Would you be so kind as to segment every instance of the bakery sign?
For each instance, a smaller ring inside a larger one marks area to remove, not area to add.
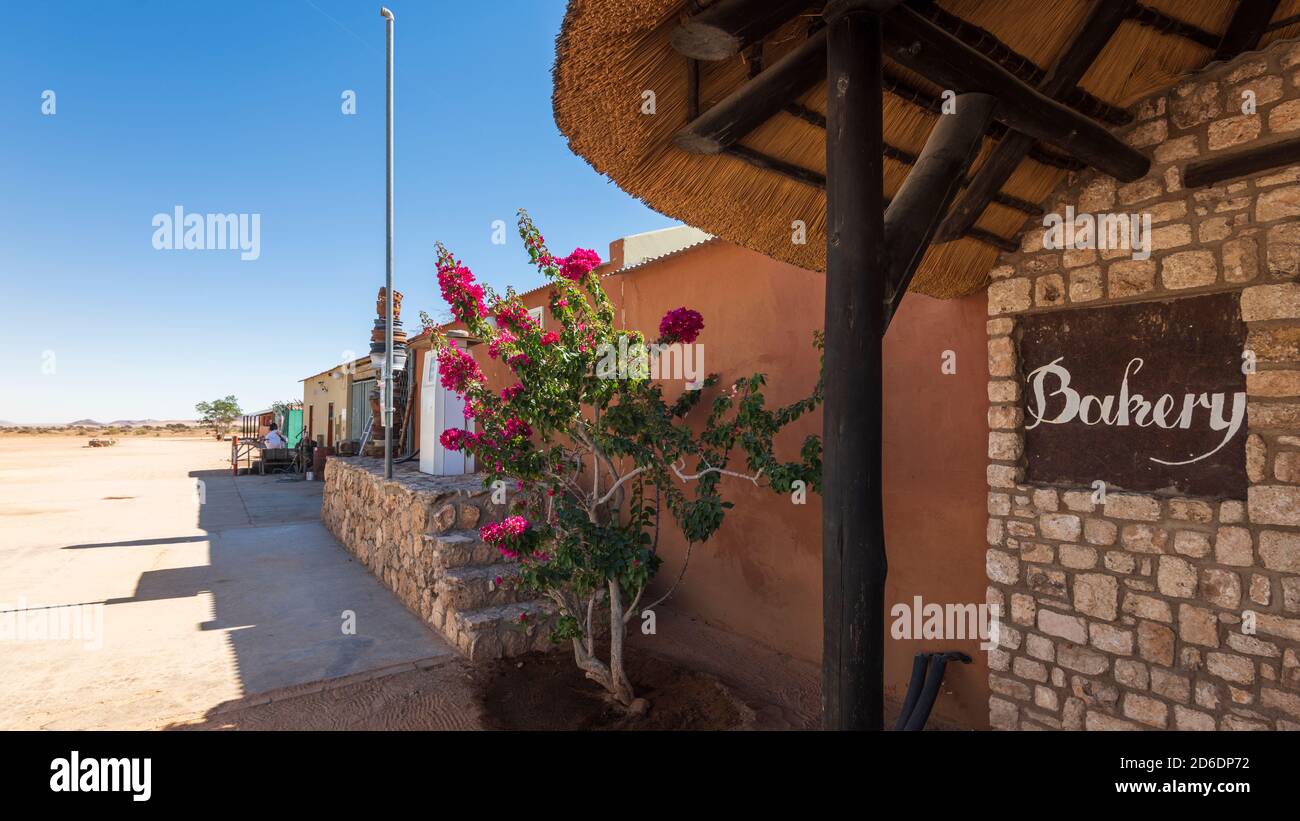
[[[1056,312],[1022,317],[1017,329],[1025,434],[1026,481],[1089,486],[1100,480],[1110,488],[1238,498],[1245,496],[1246,391],[1245,386],[1245,329],[1240,317],[1239,294],[1229,293],[1160,302]]]

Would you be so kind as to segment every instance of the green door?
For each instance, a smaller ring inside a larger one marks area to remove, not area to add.
[[[287,412],[284,426],[284,434],[286,438],[288,447],[292,448],[297,446],[303,433],[303,411],[300,409],[292,409]]]

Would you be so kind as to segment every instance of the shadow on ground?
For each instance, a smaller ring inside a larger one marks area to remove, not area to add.
[[[198,524],[203,534],[67,545],[63,550],[113,550],[208,542],[208,563],[142,571],[131,595],[103,600],[109,606],[210,596],[212,617],[194,627],[202,631],[224,631],[243,694],[252,695],[283,687],[341,677],[401,662],[452,654],[452,649],[398,602],[336,542],[318,521],[322,483],[277,476],[233,476],[226,470],[190,471],[199,491]]]

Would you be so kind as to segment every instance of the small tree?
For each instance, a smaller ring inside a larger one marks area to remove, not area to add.
[[[221,439],[224,433],[228,431],[233,423],[242,413],[235,395],[229,395],[224,398],[214,400],[210,402],[200,402],[195,405],[195,410],[200,416],[200,424],[211,428],[216,438]]]
[[[302,400],[294,399],[292,400],[278,400],[272,403],[271,410],[273,416],[279,418],[284,418],[290,410],[302,408]]]
[[[593,269],[601,262],[594,251],[577,249],[565,259],[552,256],[525,212],[519,211],[519,231],[532,261],[552,282],[548,309],[559,330],[544,331],[511,290],[499,297],[476,283],[472,273],[439,244],[438,282],[452,315],[488,344],[488,355],[505,361],[519,381],[497,392],[489,388],[473,356],[435,335],[441,384],[465,397],[465,415],[475,421],[475,431],[452,428],[441,432],[442,446],[471,453],[486,473],[485,484],[507,479],[518,483],[512,516],[481,528],[481,537],[519,564],[517,583],[550,599],[558,607],[551,638],[571,641],[577,665],[622,704],[630,704],[635,694],[624,670],[623,646],[628,622],[668,597],[684,575],[692,547],[715,534],[732,503],[723,499],[722,477],[730,476],[786,494],[801,487],[820,491],[821,443],[817,435],[805,438],[798,461],[778,461],[773,452],[773,437],[787,425],[818,406],[823,393],[820,379],[809,397],[774,410],[765,407],[762,373],[744,377],[713,396],[704,420],[693,425],[690,416],[719,379],[713,374],[668,402],[661,385],[649,379],[652,363],[694,343],[704,327],[701,314],[684,307],[668,312],[660,323],[658,340],[648,345],[642,333],[614,328],[614,312]],[[683,569],[668,591],[651,605],[641,600],[662,562],[656,550],[665,513],[688,539]],[[610,647],[607,660],[600,659],[594,642],[607,608]],[[746,470],[733,470],[728,466],[737,450],[744,454]]]

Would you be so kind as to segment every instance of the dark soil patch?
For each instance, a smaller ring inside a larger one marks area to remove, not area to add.
[[[731,692],[714,677],[635,650],[628,650],[626,669],[637,695],[651,703],[648,713],[635,717],[605,696],[603,688],[586,678],[575,664],[571,652],[560,650],[498,661],[482,669],[479,679],[484,724],[490,729],[511,730],[721,730],[738,729],[745,723],[747,710]]]

